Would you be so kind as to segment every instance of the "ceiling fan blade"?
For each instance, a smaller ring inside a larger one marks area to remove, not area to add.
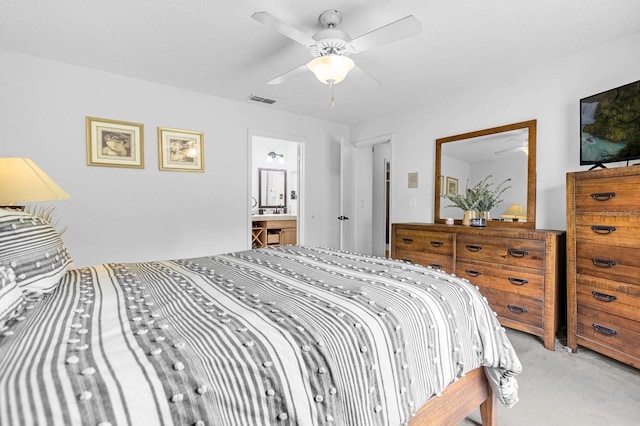
[[[314,39],[308,36],[287,23],[279,19],[267,12],[263,11],[259,12],[256,12],[251,15],[253,19],[269,27],[295,41],[307,47],[313,46],[316,42]]]
[[[351,41],[351,46],[358,52],[363,52],[369,49],[416,35],[421,32],[421,24],[412,14],[406,17],[391,23],[358,37]]]
[[[282,83],[289,78],[293,76],[301,73],[308,70],[306,62],[305,64],[299,66],[280,75],[266,82],[266,84],[273,85],[277,85]]]
[[[365,89],[371,90],[375,89],[380,86],[381,83],[368,73],[358,66],[356,64],[350,72],[348,78],[350,79],[360,86]]]

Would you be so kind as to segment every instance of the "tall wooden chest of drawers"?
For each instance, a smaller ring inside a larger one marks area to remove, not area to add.
[[[567,230],[568,346],[575,352],[579,344],[640,369],[640,165],[620,168],[567,173]]]
[[[478,228],[455,225],[406,223],[394,223],[392,227],[392,257],[443,270],[468,280],[478,286],[498,316],[502,325],[542,337],[546,349],[555,350],[556,331],[565,323],[563,306],[565,301],[564,272],[565,233],[561,231],[490,227]]]

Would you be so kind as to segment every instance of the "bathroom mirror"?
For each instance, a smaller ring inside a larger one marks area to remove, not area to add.
[[[259,208],[271,208],[286,207],[286,170],[280,169],[259,168]]]
[[[487,226],[499,226],[529,228],[535,228],[536,176],[536,119],[438,139],[436,141],[435,172],[434,223],[445,223],[445,218],[453,218],[455,224],[460,224],[463,216],[463,210],[457,207],[447,207],[453,204],[450,200],[441,196],[449,192],[464,194],[468,184],[470,188],[488,176],[494,188],[506,179],[512,179],[504,186],[511,186],[501,196],[502,202],[491,211]],[[521,206],[514,215],[506,211],[511,207]]]

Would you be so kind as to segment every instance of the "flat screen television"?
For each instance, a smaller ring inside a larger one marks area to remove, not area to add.
[[[629,161],[640,159],[640,81],[637,81],[581,99],[580,104],[581,113],[580,118],[581,141],[580,148],[580,165],[592,165],[596,167],[605,167],[604,164],[614,162]]]

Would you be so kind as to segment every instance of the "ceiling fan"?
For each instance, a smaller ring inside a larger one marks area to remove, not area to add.
[[[421,29],[421,24],[414,16],[410,15],[369,32],[354,39],[347,33],[337,28],[342,20],[342,13],[336,10],[327,10],[320,14],[319,21],[325,28],[321,30],[312,36],[307,35],[287,23],[264,11],[253,13],[252,18],[310,49],[311,55],[316,58],[266,82],[274,86],[293,76],[311,69],[320,81],[331,86],[340,82],[352,71],[351,78],[366,88],[375,88],[379,86],[380,82],[356,65],[349,55],[360,53],[381,45],[401,40],[420,33]]]
[[[493,153],[498,156],[509,155],[514,153],[523,152],[528,156],[528,140],[523,140],[515,138],[510,138],[501,143],[503,149],[498,150]]]

